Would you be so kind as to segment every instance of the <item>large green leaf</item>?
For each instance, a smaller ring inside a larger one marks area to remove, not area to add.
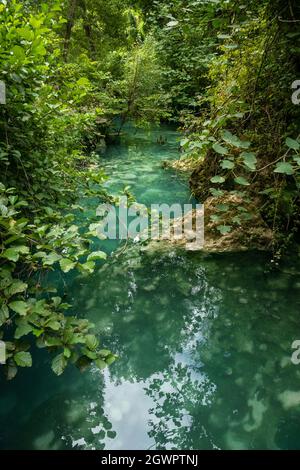
[[[68,362],[63,353],[58,355],[53,359],[52,364],[52,366],[51,366],[54,373],[59,376],[62,375],[66,367]]]
[[[61,323],[58,321],[54,320],[50,320],[50,321],[46,323],[45,327],[52,329],[54,331],[59,331],[61,328]]]
[[[14,337],[16,338],[14,339],[19,339],[22,337],[27,335],[32,332],[33,329],[31,325],[30,325],[25,321],[21,321],[18,325],[16,329]]]
[[[214,151],[219,154],[222,155],[227,155],[228,153],[228,149],[225,147],[217,143],[216,142],[213,146]]]
[[[107,367],[107,363],[103,360],[99,358],[100,359],[96,359],[95,362],[96,366],[101,370],[105,369]]]
[[[234,179],[235,183],[243,186],[249,186],[250,184],[248,180],[243,177],[238,177]]]
[[[12,49],[12,52],[17,61],[22,62],[24,62],[26,57],[25,52],[25,50],[20,46],[19,45],[15,45]]]
[[[18,28],[17,31],[18,34],[21,38],[26,40],[27,41],[32,41],[34,38],[34,34],[32,30],[30,28],[22,27],[23,28]]]
[[[32,358],[30,353],[22,351],[15,354],[14,357],[15,363],[20,367],[31,367],[32,365]]]
[[[210,181],[215,184],[221,183],[220,184],[225,182],[225,178],[222,176],[214,176]]]
[[[232,227],[231,226],[221,225],[222,226],[218,226],[217,229],[222,235],[225,235],[231,232],[232,231]]]
[[[107,255],[106,253],[101,251],[97,251],[90,254],[87,259],[88,261],[105,260],[107,259]]]
[[[5,293],[8,297],[12,297],[14,295],[18,293],[23,293],[28,287],[28,285],[27,284],[23,282],[18,280],[14,280],[10,286],[6,289],[5,288]]]
[[[27,313],[29,309],[29,307],[27,303],[23,301],[16,301],[9,303],[9,308],[15,312],[16,313],[22,316],[26,316]]]
[[[94,271],[95,267],[95,263],[93,261],[89,261],[81,265],[81,268],[86,272],[90,274],[92,274]]]
[[[106,349],[102,349],[104,350],[100,350],[99,353],[100,356],[105,358],[109,356],[110,354],[111,356],[111,351]]]
[[[226,130],[222,133],[222,137],[224,141],[233,146],[239,148],[247,149],[248,148],[251,146],[251,142],[242,140],[237,136],[232,134],[230,131]]]
[[[57,262],[61,260],[62,257],[56,253],[55,252],[51,252],[53,253],[50,253],[46,256],[45,256],[43,260],[43,264],[46,266],[51,266]]]
[[[243,152],[242,151],[241,156],[243,159],[244,164],[250,169],[252,170],[256,170],[256,166],[257,160],[256,156],[254,152]]]
[[[286,142],[286,145],[291,149],[295,150],[299,150],[300,148],[300,143],[297,141],[293,139],[288,137],[285,142]]]
[[[222,212],[227,212],[230,208],[231,207],[227,204],[219,204],[216,206],[216,210]]]
[[[292,165],[290,163],[286,162],[280,162],[279,164],[278,162],[274,171],[276,173],[289,175],[293,175],[294,174],[294,170]]]
[[[88,334],[90,335],[86,335],[85,340],[86,345],[91,351],[95,351],[97,348],[99,344],[99,342],[96,336],[94,335]]]
[[[26,246],[14,246],[16,247],[11,247],[7,249],[3,252],[2,257],[3,257],[11,261],[17,262],[19,260],[20,256],[20,254],[28,254],[29,252],[29,248]]]
[[[235,167],[235,163],[233,161],[229,160],[226,159],[221,162],[221,165],[222,169],[229,169],[229,170],[234,168]]]
[[[1,326],[8,320],[9,316],[9,310],[7,306],[6,305],[2,305],[0,308],[0,326]]]
[[[67,273],[74,269],[76,265],[76,262],[73,262],[72,260],[65,258],[63,260],[62,258],[59,262],[61,268],[64,273]]]

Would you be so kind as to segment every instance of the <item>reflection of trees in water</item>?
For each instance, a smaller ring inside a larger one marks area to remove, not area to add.
[[[131,251],[124,257],[110,263],[100,271],[93,284],[84,286],[81,297],[82,303],[78,305],[80,311],[88,310],[102,337],[102,343],[119,353],[120,359],[111,369],[111,374],[114,379],[139,380],[146,380],[152,375],[169,367],[172,362],[172,355],[176,353],[184,343],[189,341],[196,321],[195,312],[188,304],[194,288],[197,288],[198,308],[204,316],[212,311],[213,305],[212,299],[217,298],[213,290],[209,288],[205,279],[205,274],[199,269],[195,272],[191,271],[189,264],[185,262],[183,258],[177,256],[153,257],[141,258],[136,248],[133,253],[138,253],[134,258]],[[105,339],[102,332],[108,326],[110,330]],[[111,281],[107,280],[105,274],[113,271]]]
[[[276,290],[270,291],[270,277],[266,278],[263,270],[256,267],[246,275],[234,266],[227,265],[226,286],[222,286],[222,300],[217,302],[219,306],[218,315],[208,317],[204,320],[196,316],[194,320],[198,327],[200,339],[193,343],[186,362],[184,357],[175,357],[172,366],[158,377],[153,378],[145,390],[156,404],[151,411],[152,415],[150,436],[154,438],[156,448],[199,449],[209,449],[217,447],[228,449],[274,448],[300,447],[299,436],[296,440],[293,429],[300,430],[299,407],[292,406],[292,398],[296,403],[298,395],[283,392],[288,389],[293,390],[297,382],[295,369],[291,364],[289,355],[294,321],[286,322],[287,311],[278,316],[278,306],[282,299],[292,295],[299,301],[299,292],[292,291],[292,280],[284,275],[272,275],[271,279],[277,279]],[[296,303],[289,310],[290,318],[297,318]],[[207,283],[215,286],[216,278],[211,279],[210,273],[207,269]],[[200,311],[196,300],[194,312]],[[290,417],[293,424],[290,429],[288,423]],[[296,424],[295,413],[298,418],[298,426]],[[285,321],[283,330],[281,323]],[[208,321],[209,325],[203,328]]]
[[[298,409],[283,410],[284,400],[280,398],[285,390],[294,390],[296,370],[290,363],[290,347],[295,334],[300,289],[294,290],[297,273],[265,273],[263,258],[255,259],[253,254],[204,257],[171,253],[157,256],[140,255],[135,248],[103,268],[92,284],[83,287],[81,311],[89,311],[101,334],[108,325],[111,329],[106,338],[111,348],[119,353],[120,359],[111,369],[111,378],[116,384],[124,381],[145,381],[145,391],[155,404],[151,410],[150,437],[154,439],[156,448],[198,449],[225,448],[275,448],[287,446],[293,440],[287,424],[289,417],[299,416]],[[292,302],[287,308],[281,309],[287,298]]]
[[[214,448],[213,438],[206,425],[207,421],[204,411],[214,394],[214,385],[204,376],[199,376],[195,377],[189,367],[179,363],[179,364],[174,363],[170,369],[159,376],[154,378],[150,381],[150,385],[146,387],[146,393],[153,399],[154,407],[149,411],[152,416],[149,424],[151,428],[149,435],[155,442],[155,448],[160,449],[210,449]]]
[[[113,439],[116,435],[110,422],[107,418],[104,411],[104,396],[102,392],[104,388],[104,379],[97,371],[87,385],[84,381],[76,383],[76,389],[70,384],[66,383],[61,392],[57,392],[30,411],[30,417],[24,421],[22,426],[18,419],[18,428],[13,429],[13,435],[14,449],[18,441],[18,449],[51,450],[78,449],[104,449],[108,439]],[[4,445],[8,450],[11,446],[9,434]],[[15,409],[13,413],[18,415],[19,409]]]

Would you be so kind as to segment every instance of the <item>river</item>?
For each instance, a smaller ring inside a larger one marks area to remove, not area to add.
[[[99,242],[101,247],[111,253],[106,264],[100,263],[94,275],[67,278],[67,296],[79,316],[90,318],[103,345],[119,355],[119,360],[103,373],[94,368],[82,374],[71,366],[59,379],[51,372],[49,355],[43,351],[35,352],[33,369],[20,371],[12,383],[1,381],[0,404],[0,448],[9,449],[300,449],[300,365],[294,365],[291,360],[293,342],[300,338],[300,260],[297,254],[283,262],[278,269],[273,269],[268,254],[254,253],[208,255],[172,249],[158,255],[141,253],[138,246],[129,247],[119,257],[115,256],[116,242]],[[170,127],[132,132],[120,143],[109,147],[101,160],[109,179],[104,185],[115,194],[127,184],[138,201],[148,205],[152,203],[188,203],[191,199],[187,182],[172,171],[162,169],[162,160],[178,158],[178,134]],[[96,210],[91,204],[83,216],[88,217]],[[161,134],[167,141],[163,146],[156,142]]]

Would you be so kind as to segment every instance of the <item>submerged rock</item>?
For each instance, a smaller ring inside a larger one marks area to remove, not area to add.
[[[291,408],[298,407],[300,406],[300,391],[296,391],[286,390],[285,392],[281,393],[278,397],[278,398],[282,405],[285,410],[287,410]]]

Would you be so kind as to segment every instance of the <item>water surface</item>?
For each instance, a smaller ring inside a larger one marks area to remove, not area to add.
[[[173,250],[162,254],[142,254],[138,246],[128,247],[121,256],[112,255],[104,266],[100,264],[94,276],[69,278],[68,296],[78,314],[89,318],[95,325],[103,346],[119,354],[120,359],[103,374],[94,368],[82,375],[71,366],[60,379],[51,374],[49,356],[41,350],[35,353],[33,369],[21,371],[12,383],[1,381],[0,402],[0,449],[270,449],[300,449],[300,367],[291,363],[291,343],[300,337],[300,274],[299,257],[293,256],[276,269],[272,269],[267,255],[254,253],[217,255],[204,255]],[[110,178],[106,185],[110,191],[117,192],[128,184],[140,203],[186,203],[191,200],[187,184],[173,172],[161,169],[161,160],[178,157],[178,135],[171,128],[163,127],[156,130],[132,133],[118,145],[111,146],[101,159]],[[104,250],[116,252],[116,244],[102,242]],[[168,142],[162,146],[155,142],[161,134]],[[85,216],[92,215],[94,208],[90,207]]]

